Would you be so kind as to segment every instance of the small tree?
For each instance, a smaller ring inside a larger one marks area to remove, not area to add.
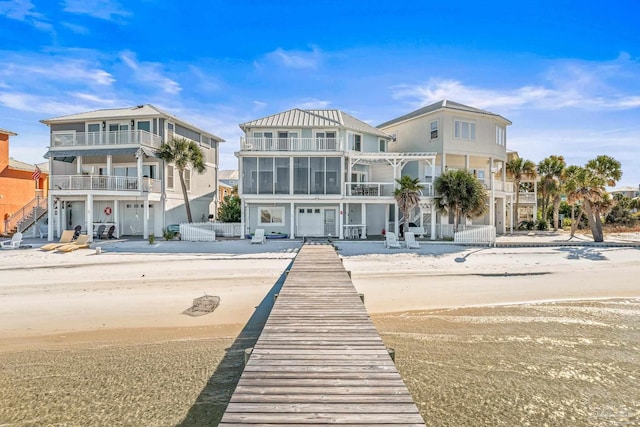
[[[395,181],[399,184],[399,188],[395,188],[394,195],[399,208],[402,212],[404,219],[403,224],[403,230],[407,231],[409,226],[410,218],[409,218],[411,210],[415,208],[420,202],[421,191],[424,187],[419,184],[419,179],[405,175]]]
[[[222,202],[219,207],[218,212],[218,219],[222,222],[241,222],[241,202],[240,198],[237,193],[237,186],[234,186],[233,190],[231,195],[225,196]]]
[[[159,157],[168,163],[173,163],[178,172],[180,182],[183,195],[187,217],[189,223],[193,222],[191,212],[188,194],[185,182],[184,173],[187,166],[201,175],[205,170],[204,155],[196,142],[180,137],[174,137],[169,141],[162,144],[159,151]]]
[[[506,163],[506,170],[512,174],[514,181],[516,196],[515,206],[516,218],[518,218],[519,212],[519,204],[520,184],[523,179],[528,178],[536,178],[536,165],[531,161],[518,157],[510,160]],[[536,213],[534,213],[534,221],[536,218]]]
[[[442,212],[450,211],[454,215],[454,230],[457,231],[459,221],[462,217],[471,219],[485,214],[488,209],[488,195],[483,185],[476,177],[466,170],[446,171],[435,180],[434,187],[437,195],[435,199],[438,209]]]

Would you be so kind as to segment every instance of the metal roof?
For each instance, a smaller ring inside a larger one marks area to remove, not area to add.
[[[218,179],[221,180],[231,180],[235,179],[236,181],[239,177],[239,173],[238,170],[219,170],[218,173]]]
[[[283,129],[290,128],[343,128],[360,132],[368,133],[387,138],[391,138],[388,134],[340,110],[335,109],[321,110],[304,110],[295,108],[290,110],[244,123],[239,125],[242,130],[246,132],[250,128],[270,127]]]
[[[44,119],[40,122],[48,125],[52,124],[65,123],[92,120],[103,120],[141,118],[148,118],[161,117],[170,119],[175,122],[199,131],[202,134],[219,142],[225,142],[225,140],[215,135],[186,122],[173,115],[162,110],[150,104],[131,107],[112,109],[103,109],[57,117],[49,119]]]
[[[15,169],[20,170],[33,172],[35,169],[36,165],[16,160],[10,157],[9,162],[9,166],[11,169]],[[46,174],[47,172],[42,170],[42,167],[40,171]]]
[[[408,120],[442,109],[456,110],[478,114],[489,115],[500,118],[511,125],[511,121],[497,114],[484,110],[462,104],[448,100],[442,100],[409,113],[378,125],[379,128],[384,128],[400,122]]]

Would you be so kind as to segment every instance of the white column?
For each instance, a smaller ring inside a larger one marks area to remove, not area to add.
[[[246,234],[245,219],[245,201],[241,199],[240,203],[241,211],[241,238],[244,239]],[[241,181],[242,180],[239,180],[239,186]]]
[[[435,204],[433,201],[430,205],[431,216],[431,220],[430,227],[431,225],[431,230],[430,237],[431,235],[431,240],[435,240],[436,238],[436,211]]]
[[[290,228],[289,237],[290,239],[294,239],[294,235],[295,227],[294,229],[295,215],[295,204],[294,202],[290,202]]]
[[[85,209],[86,221],[86,232],[89,237],[89,241],[93,242],[93,194],[90,192],[87,196]]]
[[[77,171],[76,170],[77,175],[82,175],[82,165],[83,161],[82,156],[78,156],[76,159]]]
[[[534,180],[534,205],[533,220],[534,222],[537,221],[537,212],[538,208],[537,193],[537,180]]]
[[[140,151],[136,154],[137,164],[137,175],[138,187],[138,191],[142,191],[143,187],[142,176],[143,178],[143,155]],[[147,237],[146,235],[145,238]]]
[[[121,234],[121,229],[119,221],[119,206],[120,204],[118,200],[114,200],[113,205],[113,213],[112,211],[113,218],[113,222],[116,228],[115,231],[115,236],[119,238]]]
[[[366,217],[367,219],[366,212],[367,214],[366,210],[367,206],[366,203],[362,203],[361,210],[362,219],[361,224],[365,224],[364,225],[362,232],[361,239],[365,239],[367,238],[366,233],[366,223],[367,225]]]
[[[468,171],[469,171],[470,165],[470,157],[469,155],[465,155],[465,170]]]
[[[394,233],[397,235],[395,236],[399,236],[399,209],[397,204],[398,203],[394,204]]]
[[[387,229],[389,228],[389,205],[385,205],[385,212],[384,227],[387,232],[391,230]]]
[[[340,201],[339,206],[339,220],[338,218],[339,224],[339,238],[340,240],[344,239],[344,203]]]
[[[107,155],[107,176],[112,176],[112,155]]]
[[[490,208],[489,212],[490,218],[490,225],[496,227],[495,216],[495,188],[494,169],[493,160],[492,156],[489,160],[490,170],[490,183],[491,189]]]
[[[47,229],[47,241],[53,241],[54,235],[53,237],[54,231],[54,201],[53,196],[49,193],[47,203],[47,222],[48,220]]]
[[[149,229],[148,225],[149,215],[149,206],[148,193],[146,193],[144,198],[143,201],[144,205],[143,214],[143,237],[144,239],[148,239],[149,235]]]

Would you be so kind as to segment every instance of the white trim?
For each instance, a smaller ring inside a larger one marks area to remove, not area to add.
[[[166,182],[166,189],[168,190],[172,190],[172,192],[175,188],[175,167],[172,165],[167,165],[165,180]],[[169,169],[170,167],[172,171],[171,186],[169,186]]]

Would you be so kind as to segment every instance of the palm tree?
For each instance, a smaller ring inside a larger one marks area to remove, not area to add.
[[[531,161],[518,157],[510,160],[506,163],[506,170],[512,174],[514,181],[516,196],[515,208],[516,214],[516,218],[518,217],[519,205],[520,183],[525,178],[531,179],[536,177],[536,165]],[[535,221],[535,212],[533,218]]]
[[[420,202],[421,191],[424,187],[420,184],[418,178],[412,178],[409,176],[405,175],[400,178],[395,180],[399,186],[393,193],[399,208],[402,212],[404,219],[403,231],[407,231],[409,226],[410,218],[410,213]]]
[[[585,213],[588,219],[594,242],[604,242],[602,222],[602,215],[606,213],[614,204],[613,200],[606,191],[605,186],[614,186],[622,175],[620,162],[609,156],[601,155],[590,161],[586,164],[584,168],[576,168],[567,183],[567,193],[570,203],[577,201],[581,201]]]
[[[180,137],[174,137],[169,141],[162,144],[159,151],[159,157],[168,163],[173,163],[178,172],[180,182],[185,204],[187,219],[189,223],[193,222],[191,212],[187,190],[184,175],[185,169],[189,168],[200,174],[205,171],[204,155],[196,142]]]
[[[569,194],[571,190],[577,187],[576,181],[577,175],[581,170],[583,168],[573,165],[572,165],[565,168],[563,172],[563,182],[562,189],[567,195],[567,200],[571,207],[571,227],[570,238],[574,237],[575,232],[579,223],[584,213],[584,209],[580,209],[578,218],[575,218],[575,209],[576,203],[579,199],[573,197]]]
[[[454,230],[457,231],[459,221],[462,217],[471,219],[485,214],[488,209],[488,195],[482,183],[473,175],[469,171],[462,170],[448,171],[443,173],[435,181],[434,186],[437,196],[435,200],[439,211],[443,212],[447,211],[453,213],[454,219]]]
[[[563,172],[566,166],[563,156],[552,155],[539,162],[537,172],[541,177],[541,187],[544,193],[542,208],[542,217],[546,219],[547,210],[550,200],[553,199],[553,229],[557,232],[559,219],[559,212],[562,190]]]

